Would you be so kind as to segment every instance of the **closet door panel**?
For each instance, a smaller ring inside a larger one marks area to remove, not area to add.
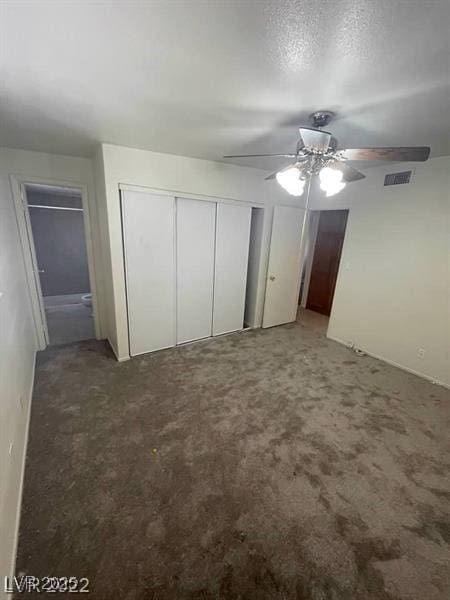
[[[214,267],[215,222],[216,203],[180,198],[176,198],[177,246],[177,343],[179,344],[211,336],[212,332],[212,318]]]
[[[217,203],[216,230],[215,273],[214,290],[213,335],[218,335],[243,329],[248,260],[251,214],[251,208],[228,204]]]
[[[122,209],[124,244],[130,346],[130,355],[135,355],[175,346],[175,245],[174,241],[175,197],[128,191],[123,191],[122,196]]]

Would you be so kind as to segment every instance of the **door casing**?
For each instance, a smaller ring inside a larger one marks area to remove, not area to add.
[[[37,349],[42,350],[46,348],[49,341],[42,294],[38,271],[35,248],[26,196],[26,185],[70,189],[81,194],[84,221],[86,249],[87,253],[90,287],[92,295],[92,306],[96,339],[101,339],[97,290],[98,289],[95,269],[92,239],[92,225],[89,211],[88,192],[86,185],[77,183],[44,178],[10,175],[10,180],[19,236],[21,246],[34,325]]]

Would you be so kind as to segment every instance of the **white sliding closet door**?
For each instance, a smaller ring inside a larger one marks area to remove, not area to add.
[[[130,352],[132,356],[168,347],[175,346],[175,242],[174,238],[175,202],[174,197],[129,191],[122,191],[123,229],[129,328]]]
[[[177,340],[178,344],[211,336],[212,332],[213,289],[214,269],[215,222],[216,203],[188,199],[176,198],[177,246]]]
[[[249,207],[218,203],[216,219],[216,241],[213,320],[213,336],[239,330],[243,328],[248,261],[251,214],[251,208]]]

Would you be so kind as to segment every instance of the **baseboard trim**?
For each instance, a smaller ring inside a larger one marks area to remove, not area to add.
[[[109,337],[105,339],[108,343],[115,357],[118,362],[125,362],[129,360],[130,360],[131,357],[130,356],[124,357],[119,357],[119,356],[114,346]]]
[[[364,348],[357,345],[358,349],[362,350],[366,355],[379,360],[409,373],[413,374],[430,382],[439,385],[448,389],[450,389],[450,384],[433,378],[428,375],[405,366],[401,364],[376,354],[369,351]],[[350,349],[349,343],[345,341],[327,334],[327,338],[344,346]]]
[[[15,521],[15,532],[13,548],[10,570],[10,577],[14,577],[15,571],[18,547],[19,540],[20,524],[25,475],[26,462],[29,436],[31,416],[32,401],[35,377],[37,353],[35,351],[32,372],[31,385],[28,400],[27,415],[25,435],[21,471],[19,492],[18,497],[18,502]]]

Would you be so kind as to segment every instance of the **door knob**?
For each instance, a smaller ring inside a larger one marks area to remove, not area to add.
[[[269,277],[270,281],[275,281],[275,276],[271,275]]]
[[[45,273],[45,270],[43,269],[38,269],[38,273]]]

